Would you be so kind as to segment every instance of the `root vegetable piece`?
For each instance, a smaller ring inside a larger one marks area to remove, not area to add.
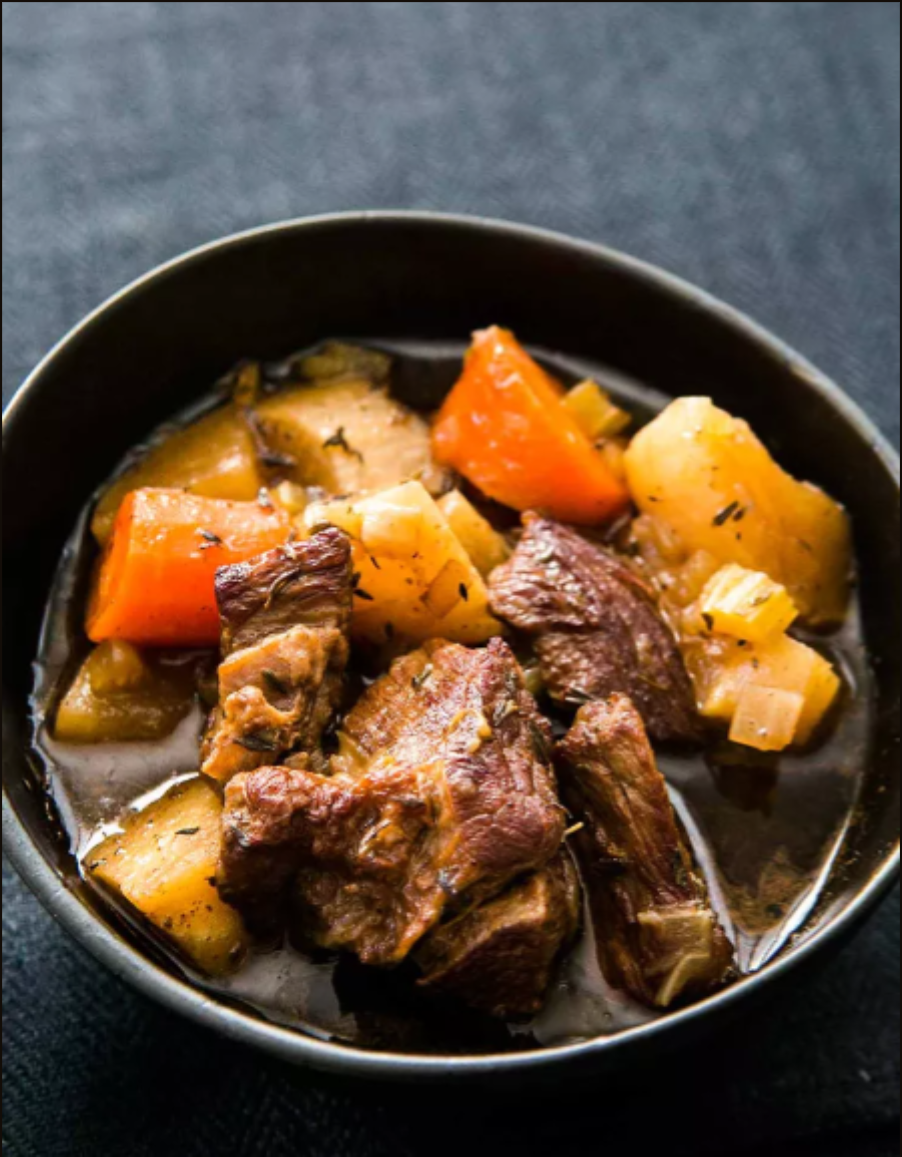
[[[489,610],[486,586],[438,505],[419,482],[412,481],[380,493],[308,507],[304,517],[309,531],[330,523],[345,531],[351,538],[353,567],[356,579],[351,630],[352,637],[378,644],[395,641],[421,642],[436,636],[466,644],[480,643],[501,632],[501,626]]]
[[[730,730],[730,739],[734,742],[763,751],[780,751],[791,745],[806,705],[804,697],[798,693],[749,683],[741,692]]]
[[[596,526],[624,510],[629,495],[568,408],[562,404],[563,390],[525,351],[510,332],[494,327],[475,334],[461,377],[443,405],[433,431],[433,451],[438,462],[454,467],[490,498],[521,511],[534,509],[568,522]]]
[[[131,492],[122,503],[92,594],[87,617],[87,633],[94,643],[113,638],[150,646],[212,646],[218,644],[220,627],[214,587],[217,568],[243,561],[285,542],[291,530],[287,512],[255,502],[234,502],[200,497],[175,490],[150,488]]]
[[[506,561],[510,557],[511,551],[504,539],[474,507],[459,490],[451,490],[436,503],[480,574],[485,578],[497,566]]]
[[[264,480],[259,469],[254,441],[248,425],[235,406],[229,405],[210,414],[165,438],[104,492],[99,501],[92,522],[92,531],[100,544],[104,546],[111,536],[116,515],[123,500],[132,491],[147,487],[177,488],[205,497],[234,500],[254,500]]]
[[[754,737],[754,727],[744,720],[734,723],[746,690],[751,687],[802,697],[802,705],[795,727],[783,747],[807,743],[835,700],[841,688],[841,679],[828,660],[811,647],[784,635],[752,647],[729,646],[712,660],[708,674],[701,667],[702,700],[700,710],[705,717],[733,724],[733,739],[740,735]],[[759,713],[764,709],[763,698],[756,696],[747,701],[749,711]],[[769,731],[766,741],[772,745],[781,729]],[[759,743],[742,738],[736,740],[756,748]],[[785,709],[781,718],[789,717]],[[766,750],[779,749],[769,745]]]
[[[733,418],[706,398],[680,398],[634,437],[626,456],[628,484],[638,507],[675,536],[687,554],[703,549],[723,563],[733,563],[764,573],[787,588],[802,616],[813,623],[840,622],[847,607],[851,561],[850,524],[845,510],[818,488],[790,477],[773,459],[745,421]]]
[[[149,741],[164,738],[188,714],[195,700],[195,664],[189,660],[153,656],[146,659],[130,644],[116,640],[103,643],[91,652],[80,668],[59,706],[54,725],[54,737],[60,742],[83,743]]]
[[[247,945],[247,937],[238,912],[220,899],[215,884],[220,841],[222,803],[216,791],[205,780],[196,779],[177,786],[147,808],[124,819],[124,832],[110,837],[89,853],[87,869],[94,879],[114,892],[140,913],[199,970],[213,976],[225,974],[238,966]]]
[[[262,438],[273,451],[294,461],[291,480],[302,485],[320,486],[332,494],[380,490],[416,477],[439,485],[439,474],[433,466],[428,425],[422,418],[364,379],[338,381],[287,389],[256,405],[255,413]]]

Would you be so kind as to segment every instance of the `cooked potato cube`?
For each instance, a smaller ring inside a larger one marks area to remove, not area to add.
[[[634,438],[626,455],[628,483],[635,501],[642,511],[666,527],[677,540],[685,555],[704,549],[719,560],[765,573],[787,589],[803,617],[818,624],[842,620],[847,606],[851,563],[850,524],[845,510],[815,486],[795,480],[778,465],[745,422],[735,419],[705,398],[678,399]]]
[[[123,832],[110,837],[89,853],[87,867],[92,877],[123,898],[155,926],[194,966],[210,975],[223,975],[238,966],[247,945],[247,936],[237,911],[221,900],[214,884],[219,852],[222,803],[213,786],[200,778],[178,785],[146,809],[125,818]]]
[[[798,693],[750,684],[742,691],[730,731],[730,740],[763,751],[780,751],[792,744],[805,704],[804,697]]]
[[[255,498],[263,482],[258,466],[255,445],[248,426],[236,408],[231,405],[215,411],[165,439],[107,489],[99,501],[92,522],[92,531],[102,546],[109,540],[116,514],[123,499],[129,492],[146,487],[181,488],[203,497],[250,501]]]
[[[709,621],[713,630],[758,643],[785,633],[799,613],[785,587],[773,581],[765,574],[731,564],[719,570],[708,583],[701,597],[701,612]]]
[[[304,516],[307,531],[331,522],[350,535],[356,580],[352,629],[353,637],[378,644],[394,641],[419,642],[436,636],[467,644],[480,643],[501,632],[500,624],[490,613],[485,583],[439,508],[420,482],[412,481],[382,492],[351,500],[322,503],[308,508]]]
[[[611,439],[626,430],[632,420],[631,415],[617,406],[606,391],[597,383],[591,380],[585,380],[569,390],[562,400],[563,404],[572,414],[586,435],[592,440]]]
[[[473,506],[459,490],[452,490],[439,499],[437,504],[459,541],[482,576],[487,577],[494,568],[507,560],[511,552],[505,540]]]
[[[748,688],[753,687],[800,696],[802,704],[790,739],[782,746],[806,744],[840,691],[841,680],[828,661],[812,648],[784,635],[765,643],[742,648],[737,644],[712,656],[710,664],[693,665],[693,674],[703,685],[700,710],[705,717],[733,724],[733,735],[748,732],[745,721],[736,724],[736,718],[742,711],[743,698]],[[762,704],[760,697],[751,699],[752,709],[760,712]],[[771,732],[771,743],[780,731]],[[784,707],[781,718],[788,718],[788,713]]]
[[[54,726],[54,737],[61,742],[85,743],[152,741],[169,735],[191,709],[195,701],[196,665],[189,657],[168,657],[164,652],[145,657],[132,645],[117,640],[104,642],[92,651],[82,665],[58,708]]]
[[[294,461],[291,480],[301,485],[320,486],[333,495],[379,490],[422,475],[426,481],[435,475],[430,446],[428,423],[366,380],[356,379],[291,388],[263,401],[255,409],[263,439],[272,450]]]

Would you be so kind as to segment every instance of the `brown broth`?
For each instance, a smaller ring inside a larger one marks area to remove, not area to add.
[[[674,802],[710,888],[713,903],[735,945],[741,973],[759,970],[800,933],[816,906],[854,810],[867,752],[872,690],[857,601],[840,631],[813,639],[844,671],[848,688],[830,734],[814,751],[771,757],[714,741],[705,753],[684,758],[658,753]],[[195,973],[138,919],[120,910],[137,938],[164,950],[170,967],[207,991],[278,1023],[327,1039],[414,1052],[478,1053],[547,1047],[611,1034],[660,1016],[607,985],[598,964],[591,921],[586,918],[581,938],[563,962],[543,1011],[529,1024],[505,1025],[417,993],[407,968],[387,974],[363,967],[349,958],[310,959],[287,944],[276,950],[253,951],[235,975],[215,981]],[[48,608],[37,664],[32,709],[35,749],[73,854],[81,864],[89,849],[114,830],[126,809],[145,806],[180,779],[196,773],[203,716],[199,705],[166,740],[156,743],[74,745],[55,742],[49,728],[54,708],[87,648],[81,625],[88,574],[96,552],[88,532],[89,504],[64,553]],[[395,393],[408,404],[435,405],[456,377],[463,346],[387,343],[379,346],[396,355]],[[644,421],[668,399],[602,367],[546,354],[541,359],[568,384],[589,375],[606,382],[619,402]],[[182,416],[185,422],[207,407],[203,405]]]

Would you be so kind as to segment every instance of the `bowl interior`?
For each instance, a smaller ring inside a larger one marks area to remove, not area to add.
[[[628,259],[548,235],[490,223],[398,215],[362,215],[277,227],[214,246],[164,268],[112,300],[65,341],[36,372],[5,418],[3,447],[5,592],[3,620],[3,781],[12,811],[41,855],[73,892],[90,904],[48,816],[28,763],[28,695],[44,602],[65,541],[84,502],[130,446],[157,424],[208,391],[212,382],[241,357],[275,358],[330,336],[460,341],[469,331],[495,321],[512,328],[533,345],[608,364],[667,394],[702,393],[749,420],[789,469],[824,486],[852,511],[861,570],[864,625],[878,690],[875,726],[858,811],[823,895],[800,938],[810,937],[844,910],[880,875],[898,840],[899,638],[899,499],[897,463],[866,420],[801,358],[713,299]]]

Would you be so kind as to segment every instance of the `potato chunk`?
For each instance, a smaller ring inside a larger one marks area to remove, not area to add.
[[[105,545],[111,535],[116,515],[123,499],[131,491],[147,487],[178,488],[205,497],[238,500],[253,500],[264,482],[258,467],[254,440],[246,423],[235,406],[230,405],[213,412],[163,440],[109,487],[99,500],[92,522],[92,531],[100,544]]]
[[[745,421],[735,419],[705,398],[680,398],[634,438],[625,457],[629,486],[638,507],[678,538],[685,552],[706,551],[722,563],[732,563],[767,574],[787,589],[803,617],[813,623],[841,622],[847,606],[851,565],[850,524],[845,510],[815,486],[792,479],[773,459]]]
[[[458,490],[451,490],[436,503],[482,577],[487,577],[492,570],[510,557],[511,551],[504,539]]]
[[[734,641],[719,644],[717,640],[688,655],[688,666],[700,695],[700,711],[705,717],[731,724],[734,741],[765,750],[777,750],[807,743],[835,700],[843,683],[828,660],[811,647],[785,635],[780,635],[766,642],[744,646]],[[779,717],[779,724],[754,724],[765,714],[769,719]],[[800,700],[795,717],[796,700]]]
[[[501,627],[489,610],[485,583],[439,508],[420,482],[415,481],[358,499],[321,503],[308,507],[303,518],[309,531],[327,524],[336,525],[350,535],[356,582],[352,628],[352,636],[376,644],[394,641],[419,642],[435,637],[466,644],[480,643],[500,633]]]
[[[92,744],[110,742],[153,741],[169,735],[194,705],[197,664],[191,656],[167,656],[164,652],[145,657],[131,644],[114,640],[102,643],[88,655],[59,706],[54,727],[54,737],[61,742]]]
[[[228,973],[239,964],[249,941],[238,912],[221,900],[214,884],[219,852],[222,803],[213,786],[200,778],[178,785],[149,807],[124,819],[124,832],[110,837],[89,853],[87,869],[93,878],[124,899],[154,925],[194,966],[212,976]]]
[[[339,494],[379,490],[413,478],[421,478],[428,483],[440,473],[432,464],[429,429],[425,421],[366,380],[343,380],[287,389],[260,403],[255,410],[263,437],[270,449],[295,461],[290,480],[302,485],[321,486],[330,493]]]

